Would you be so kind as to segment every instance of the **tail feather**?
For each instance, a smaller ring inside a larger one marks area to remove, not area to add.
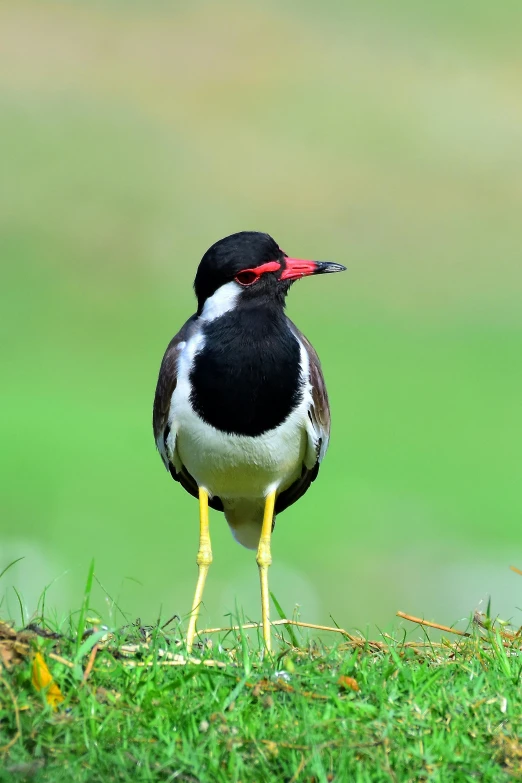
[[[224,508],[225,516],[230,527],[232,534],[237,542],[248,549],[257,549],[261,533],[264,507],[259,501],[245,500],[238,500],[236,501],[229,501],[224,504]]]

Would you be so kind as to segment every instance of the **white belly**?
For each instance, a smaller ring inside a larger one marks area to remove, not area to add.
[[[284,422],[276,428],[256,437],[223,433],[203,421],[192,409],[187,398],[178,389],[173,393],[171,411],[172,431],[176,432],[175,450],[178,458],[198,483],[212,495],[216,495],[223,499],[261,499],[274,489],[282,490],[289,486],[301,473],[307,446],[306,409],[302,403]]]

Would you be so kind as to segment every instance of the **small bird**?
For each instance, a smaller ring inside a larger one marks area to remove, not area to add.
[[[268,568],[271,563],[271,538],[276,516],[298,500],[314,480],[329,443],[330,415],[327,392],[318,356],[311,344],[284,313],[286,295],[294,281],[305,276],[344,271],[346,267],[335,263],[310,261],[289,257],[267,233],[244,231],[229,236],[213,244],[200,261],[194,283],[198,308],[168,345],[161,364],[153,408],[153,427],[156,444],[166,468],[188,493],[199,499],[200,533],[197,558],[198,578],[187,633],[187,650],[191,650],[196,632],[197,617],[212,556],[208,507],[223,512],[233,535],[241,545],[257,551],[261,588],[263,638],[266,649],[271,650],[269,611]]]

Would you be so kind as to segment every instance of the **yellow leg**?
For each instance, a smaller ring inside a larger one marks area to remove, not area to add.
[[[190,652],[192,648],[196,629],[196,624],[206,579],[208,573],[209,567],[212,562],[212,554],[209,530],[208,495],[207,491],[200,487],[199,492],[200,528],[200,533],[199,548],[196,561],[198,565],[198,579],[192,607],[187,636],[187,651]]]
[[[274,491],[266,497],[262,529],[257,554],[257,561],[259,569],[261,592],[262,615],[263,637],[266,650],[271,652],[271,638],[269,614],[268,567],[272,564],[271,549],[271,536],[274,512],[276,492]]]

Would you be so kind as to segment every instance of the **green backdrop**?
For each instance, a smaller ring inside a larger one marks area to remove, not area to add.
[[[150,405],[165,344],[194,309],[191,284],[199,258],[212,242],[239,229],[267,230],[292,255],[344,263],[347,274],[299,282],[291,291],[288,311],[321,354],[332,403],[333,439],[319,479],[304,499],[279,518],[273,544],[272,587],[288,613],[299,603],[303,619],[354,626],[388,626],[397,608],[451,623],[492,595],[494,611],[520,618],[520,580],[508,567],[522,564],[522,305],[522,135],[520,2],[395,2],[136,3],[17,2],[0,5],[0,173],[1,301],[3,328],[0,569],[19,556],[24,558],[1,579],[2,615],[19,616],[15,585],[30,613],[48,583],[47,606],[59,615],[79,605],[89,562],[95,556],[97,577],[124,611],[145,621],[188,610],[196,576],[197,504],[168,477],[153,446]],[[221,514],[212,514],[214,558],[201,622],[216,625],[238,605],[252,618],[259,617],[256,556],[234,544]],[[98,612],[119,623],[114,606],[97,587]]]

